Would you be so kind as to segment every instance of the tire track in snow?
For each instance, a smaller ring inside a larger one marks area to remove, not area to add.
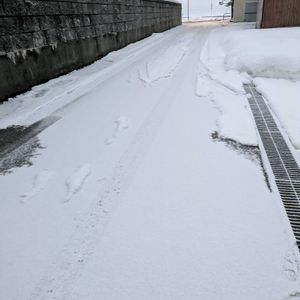
[[[67,195],[64,201],[65,202],[69,202],[83,187],[88,177],[90,176],[91,172],[91,168],[89,164],[85,164],[81,166],[67,179],[66,183],[67,191]]]
[[[177,39],[174,44],[165,49],[164,52],[155,59],[151,61],[146,64],[146,68],[139,71],[139,79],[146,84],[150,84],[161,79],[170,77],[175,71],[183,59],[187,52],[189,48],[188,47],[192,40],[195,34],[189,34],[182,38],[182,37]]]
[[[131,180],[144,156],[155,137],[172,103],[176,97],[177,91],[166,86],[165,92],[157,100],[156,104],[145,121],[143,123],[129,146],[115,166],[114,170],[99,194],[96,198],[87,215],[82,220],[63,249],[57,256],[52,265],[45,273],[44,277],[33,292],[30,299],[69,299],[70,288],[72,284],[80,275],[80,271],[86,263],[90,255],[92,255],[96,244],[108,220],[107,214],[113,211],[118,202],[120,193],[124,191]],[[171,86],[180,86],[183,77],[174,74],[175,79]],[[186,65],[185,73],[188,69]]]

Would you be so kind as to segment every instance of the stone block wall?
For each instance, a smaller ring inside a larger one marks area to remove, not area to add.
[[[109,52],[120,48],[150,35],[154,32],[160,32],[181,24],[181,4],[160,0],[0,0],[0,102],[33,86],[86,65],[104,56]]]

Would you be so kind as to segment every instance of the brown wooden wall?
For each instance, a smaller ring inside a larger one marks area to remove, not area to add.
[[[264,0],[264,5],[261,26],[263,28],[277,27],[296,26],[300,26],[300,0]]]

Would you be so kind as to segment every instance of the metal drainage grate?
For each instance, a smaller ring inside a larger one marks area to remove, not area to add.
[[[253,84],[244,85],[245,91],[250,95],[248,99],[262,142],[270,164],[275,177],[275,181],[292,227],[299,250],[300,248],[300,170],[298,165],[278,127],[262,95],[257,92]]]

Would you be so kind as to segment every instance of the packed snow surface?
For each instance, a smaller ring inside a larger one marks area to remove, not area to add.
[[[297,299],[300,292],[299,254],[278,193],[269,191],[259,157],[250,152],[253,148],[237,143],[256,144],[256,138],[242,84],[249,81],[249,75],[223,68],[219,57],[214,58],[207,48],[211,39],[221,43],[223,36],[241,27],[229,25],[222,27],[216,23],[196,23],[179,27],[151,37],[110,54],[92,65],[36,87],[0,106],[0,127],[31,124],[46,117],[56,120],[35,137],[41,146],[30,160],[32,165],[11,169],[0,177],[1,200],[0,205],[0,299],[66,300],[200,300],[267,300]],[[221,41],[212,36],[216,28],[222,29]]]

